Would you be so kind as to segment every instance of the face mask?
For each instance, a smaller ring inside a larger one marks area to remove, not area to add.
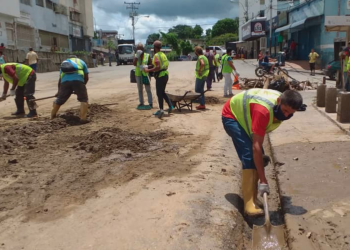
[[[274,116],[277,120],[282,121],[290,119],[293,115],[294,114],[290,114],[290,115],[286,117],[282,111],[281,109],[281,105],[275,105],[273,109]]]

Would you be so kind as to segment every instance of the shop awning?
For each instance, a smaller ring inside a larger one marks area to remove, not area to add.
[[[309,17],[305,19],[303,19],[299,21],[293,23],[290,28],[292,29],[293,28],[299,28],[297,27],[301,28],[300,26],[304,25],[306,22],[307,20],[308,22],[312,20],[318,21],[314,19],[318,19],[316,18],[323,16],[321,15],[317,15],[319,16],[315,16]],[[308,23],[310,24],[309,26],[313,24],[314,23]]]
[[[283,26],[281,27],[276,29],[275,32],[276,33],[278,33],[282,31],[290,29],[290,26],[292,25],[285,25],[287,26]]]
[[[326,31],[332,31],[345,32],[349,30],[350,24],[350,17],[348,16],[326,16],[325,19],[325,27]]]

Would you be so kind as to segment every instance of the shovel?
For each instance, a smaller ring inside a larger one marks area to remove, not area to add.
[[[285,245],[284,229],[284,225],[276,226],[271,225],[270,220],[267,199],[267,193],[264,193],[263,196],[264,200],[265,222],[264,226],[258,226],[254,225],[253,229],[252,238],[252,250],[282,250]]]
[[[39,107],[36,103],[36,101],[48,99],[56,97],[57,96],[50,96],[48,97],[41,98],[35,99],[33,99],[29,100],[28,105],[29,109],[32,110],[37,109]]]

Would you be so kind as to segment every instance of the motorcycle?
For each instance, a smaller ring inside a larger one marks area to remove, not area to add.
[[[257,77],[263,77],[264,75],[271,74],[270,72],[273,64],[269,63],[262,62],[257,68],[256,67],[255,73]],[[279,66],[281,66],[281,62],[276,62],[274,67],[273,70],[272,74],[281,74],[283,71],[283,73],[288,75],[288,71],[285,69],[283,69]]]

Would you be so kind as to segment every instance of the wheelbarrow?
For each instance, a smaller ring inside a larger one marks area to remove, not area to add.
[[[171,101],[175,108],[176,107],[181,113],[181,109],[185,107],[192,111],[193,107],[193,102],[194,102],[202,96],[205,95],[203,94],[209,90],[207,90],[202,93],[194,93],[191,91],[187,91],[183,94],[175,94],[167,93],[167,95]]]
[[[252,238],[252,250],[283,250],[286,244],[284,234],[284,225],[275,226],[271,224],[270,219],[267,200],[267,193],[263,194],[264,201],[265,223],[263,226],[258,226],[254,225],[253,229]]]

